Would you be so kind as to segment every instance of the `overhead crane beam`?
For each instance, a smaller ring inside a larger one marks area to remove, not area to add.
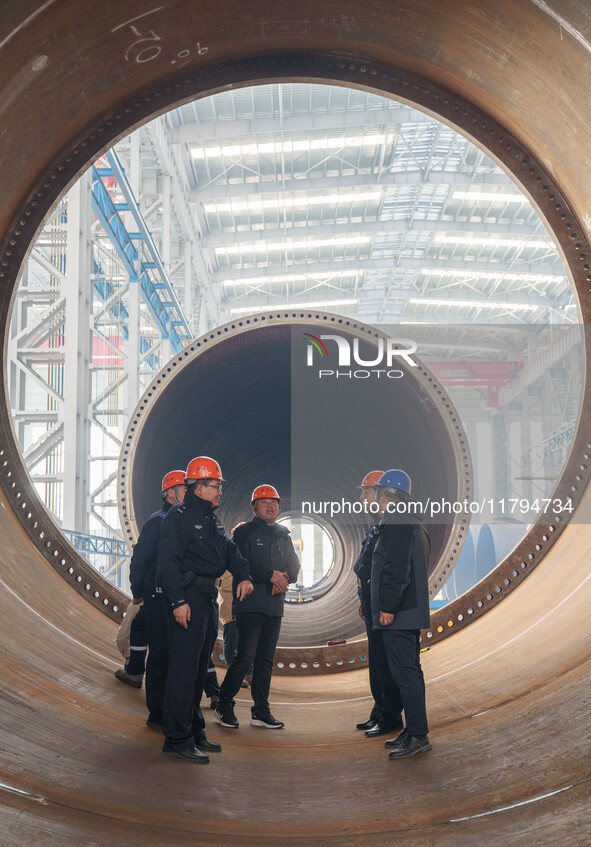
[[[259,267],[242,267],[223,268],[214,274],[214,282],[234,281],[235,282],[246,281],[250,278],[258,278],[267,273],[273,276],[280,276],[282,272],[289,274],[307,274],[331,272],[337,275],[340,270],[379,271],[387,271],[390,263],[388,259],[366,259],[360,260],[348,259],[339,261],[281,264]],[[555,262],[550,262],[546,259],[539,263],[516,264],[511,269],[511,273],[550,275],[564,275],[564,267],[557,257]],[[501,276],[505,271],[505,266],[499,267],[499,262],[474,261],[463,263],[463,269],[473,270],[476,277],[479,273],[497,273]],[[418,260],[402,258],[397,266],[402,269],[417,272],[421,269],[422,262]],[[443,270],[457,270],[460,263],[460,259],[437,259],[437,268]]]
[[[325,131],[342,134],[349,130],[389,127],[398,130],[405,124],[433,124],[433,118],[414,109],[397,105],[392,108],[363,109],[352,111],[326,111],[316,114],[297,115],[267,118],[257,118],[233,121],[207,121],[182,125],[171,131],[171,140],[190,144],[208,141],[230,140],[235,141],[238,137],[278,133],[301,133],[307,135],[317,132]]]
[[[213,184],[203,188],[193,189],[189,198],[205,203],[230,200],[236,198],[272,195],[294,192],[328,191],[333,192],[344,189],[432,184],[455,185],[459,188],[477,185],[495,185],[507,187],[507,178],[502,172],[492,172],[475,174],[472,170],[464,171],[441,171],[431,170],[426,174],[418,170],[403,172],[388,172],[379,174],[362,174],[351,176],[336,175],[332,177],[323,176],[318,178],[305,176],[282,179],[280,174],[276,180],[263,180],[255,182]]]
[[[221,246],[247,244],[288,238],[293,239],[324,238],[339,237],[358,234],[376,234],[458,232],[466,234],[489,234],[493,236],[501,234],[512,235],[516,238],[526,236],[536,237],[546,242],[550,240],[546,232],[541,231],[539,221],[535,225],[521,224],[473,223],[423,220],[415,219],[411,223],[407,220],[383,220],[326,224],[266,228],[248,231],[215,232],[205,236],[202,241],[205,246],[213,248]]]

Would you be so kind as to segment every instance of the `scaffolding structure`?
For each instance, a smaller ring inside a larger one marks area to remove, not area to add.
[[[159,176],[168,181],[169,195],[157,201],[160,223],[157,242],[148,222],[156,213],[154,197],[148,192],[155,153],[152,136],[164,143],[163,127],[140,130],[95,162],[60,202],[37,239],[23,272],[12,319],[10,347],[10,386],[15,426],[29,471],[39,493],[57,522],[69,532],[79,549],[97,555],[101,544],[105,573],[119,585],[129,558],[120,537],[114,483],[121,442],[127,419],[153,375],[198,332],[221,320],[214,299],[207,295],[207,269],[198,250],[178,170]],[[108,557],[104,546],[110,538],[114,545]]]

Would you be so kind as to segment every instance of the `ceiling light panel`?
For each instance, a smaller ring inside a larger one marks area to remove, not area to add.
[[[503,302],[479,301],[449,299],[427,298],[409,298],[408,303],[414,305],[428,305],[449,307],[491,309],[519,310],[530,311],[535,311],[542,307],[537,305]]]
[[[276,141],[244,143],[195,147],[190,147],[193,159],[220,158],[232,158],[253,155],[279,155],[289,153],[321,151],[334,151],[348,148],[363,147],[372,147],[391,143],[394,137],[392,134],[376,133],[366,135],[329,137],[321,138],[287,139],[283,141]]]
[[[555,244],[551,241],[543,239],[530,239],[513,238],[465,236],[450,234],[438,234],[434,236],[434,242],[440,244],[454,244],[471,246],[510,247],[524,247],[538,249],[547,249],[556,250]]]
[[[217,255],[230,255],[250,252],[259,253],[271,252],[281,250],[307,250],[325,247],[356,246],[371,244],[372,236],[352,236],[322,239],[303,238],[299,239],[287,239],[275,242],[268,242],[264,241],[247,243],[243,243],[220,247],[216,247],[215,251]]]
[[[251,212],[264,211],[268,209],[279,209],[304,208],[312,206],[333,205],[344,203],[374,202],[382,199],[382,190],[366,192],[352,192],[345,194],[336,194],[316,196],[288,197],[281,197],[265,199],[259,198],[244,201],[238,200],[226,202],[204,204],[205,213],[219,213],[228,212],[233,213],[247,211]]]
[[[271,283],[279,283],[341,280],[351,278],[355,278],[363,274],[364,270],[343,270],[339,271],[304,273],[300,273],[263,276],[255,277],[249,277],[242,279],[230,279],[221,281],[224,286],[245,285],[255,285]]]
[[[232,308],[228,311],[233,314],[246,314],[256,312],[281,310],[286,309],[320,309],[338,306],[338,307],[358,305],[359,301],[356,297],[347,299],[340,299],[310,302],[292,303],[273,305],[241,307]]]
[[[494,202],[525,204],[529,204],[528,198],[523,195],[514,193],[500,193],[477,191],[455,191],[451,194],[453,199],[462,200],[468,200]]]

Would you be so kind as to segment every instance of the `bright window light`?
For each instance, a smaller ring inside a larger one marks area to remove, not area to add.
[[[424,268],[419,271],[420,275],[427,276],[433,275],[444,278],[475,279],[473,278],[492,280],[523,281],[545,283],[556,283],[565,282],[565,275],[549,275],[530,273],[510,273],[499,270],[498,272],[484,272],[476,270],[444,269],[440,269],[435,268]]]
[[[466,308],[503,309],[520,310],[528,310],[535,311],[541,307],[538,305],[505,302],[477,301],[450,299],[424,298],[410,298],[407,302],[414,305],[429,305],[446,306]]]
[[[451,194],[453,199],[470,200],[478,200],[521,203],[524,204],[530,202],[527,197],[517,194],[471,191],[455,191]]]
[[[250,200],[239,201],[237,200],[226,202],[204,204],[204,211],[208,213],[213,212],[230,212],[234,213],[244,211],[261,211],[267,209],[290,208],[299,207],[304,208],[309,206],[332,205],[343,203],[368,202],[381,199],[383,192],[378,190],[371,192],[364,192],[324,195],[312,197],[304,196],[296,198],[282,197],[265,199],[261,198],[254,198]]]
[[[286,274],[273,276],[263,276],[247,278],[231,279],[223,280],[222,284],[226,286],[235,285],[253,285],[267,283],[304,282],[313,280],[317,281],[350,278],[354,278],[364,273],[364,270],[348,270],[346,271],[337,271],[290,274]]]
[[[271,243],[265,241],[237,244],[216,248],[216,254],[225,255],[246,252],[265,252],[278,250],[311,249],[322,247],[353,246],[368,244],[373,240],[371,236],[346,237],[319,239],[312,239],[308,238],[296,239],[291,238]]]
[[[351,299],[340,299],[320,301],[279,304],[275,306],[266,305],[264,306],[255,306],[234,308],[230,309],[230,313],[235,314],[244,314],[256,312],[270,311],[274,311],[278,309],[294,309],[323,308],[335,306],[340,306],[357,305],[359,301],[355,298]]]
[[[449,243],[484,246],[525,247],[540,248],[547,248],[556,249],[553,242],[540,239],[531,239],[491,238],[441,234],[435,236],[434,241],[437,243]]]
[[[280,142],[269,142],[201,147],[191,147],[191,154],[194,159],[201,159],[216,157],[239,157],[251,154],[274,154],[315,151],[315,150],[326,151],[354,147],[375,146],[392,142],[395,137],[391,134],[385,134],[381,133],[362,136],[353,136],[349,137],[341,136],[330,138],[291,140],[287,140]]]

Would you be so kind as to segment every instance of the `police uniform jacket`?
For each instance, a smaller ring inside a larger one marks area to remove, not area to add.
[[[185,588],[192,583],[215,600],[217,596],[216,580],[228,569],[239,582],[251,579],[247,562],[241,555],[236,544],[227,537],[223,527],[211,507],[211,503],[188,491],[183,502],[171,508],[162,522],[157,562],[157,582],[174,608],[186,603]]]
[[[171,509],[171,504],[165,501],[159,511],[153,513],[143,526],[133,551],[130,566],[130,582],[133,598],[141,598],[155,593],[155,581],[158,547],[162,522],[166,514]]]
[[[233,537],[242,554],[248,561],[255,591],[240,602],[235,598],[235,592],[238,579],[234,577],[234,598],[232,609],[233,613],[260,613],[271,616],[282,616],[284,611],[285,594],[280,593],[273,595],[271,579],[274,570],[284,573],[289,584],[295,582],[300,569],[300,563],[294,550],[288,529],[280,524],[268,525],[262,518],[255,516],[252,520],[236,527]]]
[[[371,574],[372,558],[375,545],[377,539],[376,530],[377,525],[373,524],[369,529],[363,542],[360,554],[354,565],[354,570],[359,582],[358,592],[360,597],[369,595]]]
[[[385,514],[376,527],[376,541],[372,557],[371,576],[371,601],[373,625],[374,629],[386,629],[378,623],[381,611],[395,614],[394,621],[388,628],[395,629],[416,630],[428,627],[430,623],[428,581],[428,566],[430,543],[426,529],[420,524],[400,524],[391,516]]]

